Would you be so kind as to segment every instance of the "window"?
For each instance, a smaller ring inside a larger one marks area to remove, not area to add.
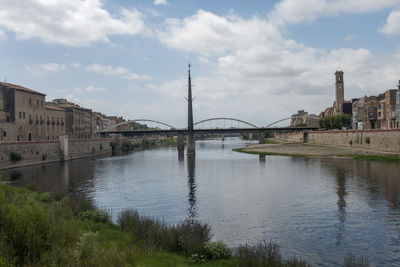
[[[8,116],[6,116],[6,122],[9,122],[10,121],[10,117]]]
[[[6,137],[7,136],[7,132],[5,131],[3,131],[3,137]]]
[[[23,112],[23,119],[25,119],[25,112]]]
[[[39,100],[37,100],[37,106],[39,106]]]
[[[43,106],[43,100],[41,100],[41,106]]]
[[[29,98],[29,104],[32,104],[32,100],[33,99]]]
[[[22,112],[19,112],[19,119],[22,119]]]

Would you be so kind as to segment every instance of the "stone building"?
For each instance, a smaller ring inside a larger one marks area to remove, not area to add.
[[[334,115],[341,114],[343,113],[343,106],[342,106],[345,101],[344,96],[344,83],[343,76],[344,72],[342,71],[336,71],[335,74],[335,95],[336,97],[333,105]]]
[[[45,109],[46,109],[45,123],[46,131],[46,139],[49,140],[57,140],[61,135],[65,135],[66,133],[66,126],[65,122],[66,114],[65,110],[60,108],[56,106],[51,103],[46,103]]]
[[[312,114],[309,114],[303,110],[300,110],[296,113],[298,114],[293,114],[291,117],[291,127],[301,126],[314,127],[319,127],[319,123],[320,117],[316,115]]]
[[[70,102],[65,99],[53,99],[52,104],[59,108],[64,109],[66,113],[65,117],[66,129],[66,133],[70,138],[75,139],[87,139],[93,137],[92,114],[92,110],[90,109],[84,108],[74,103]]]
[[[396,95],[396,105],[397,121],[397,129],[400,129],[400,81],[399,79],[398,85],[398,89]]]
[[[45,104],[45,94],[17,85],[9,83],[1,82],[0,85],[0,129],[2,137],[0,141],[22,141],[45,140],[46,138],[44,119],[46,113]]]
[[[385,92],[385,123],[385,127],[381,127],[381,128],[386,129],[395,129],[397,128],[397,124],[396,103],[396,99],[397,91],[399,90],[394,89],[390,89]]]

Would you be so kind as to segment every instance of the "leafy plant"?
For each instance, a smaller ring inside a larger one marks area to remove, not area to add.
[[[212,260],[223,259],[228,259],[231,257],[232,253],[231,249],[224,243],[222,241],[219,241],[215,242],[209,242],[205,243],[204,248],[204,253],[207,258]]]
[[[369,144],[370,144],[370,140],[371,142],[370,137],[366,137],[365,140],[366,143]]]
[[[205,262],[205,256],[200,254],[194,253],[196,254],[192,254],[187,260],[187,263],[190,264],[201,264]]]
[[[101,223],[110,223],[111,221],[110,215],[105,211],[103,210],[86,210],[88,211],[81,212],[79,213],[79,217],[83,220],[87,220],[96,222]]]

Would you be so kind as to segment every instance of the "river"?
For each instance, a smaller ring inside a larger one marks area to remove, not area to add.
[[[90,198],[101,208],[109,210],[115,221],[121,209],[134,208],[147,215],[161,219],[170,224],[176,223],[186,218],[195,218],[210,224],[213,230],[215,240],[222,240],[231,246],[247,243],[254,244],[261,240],[278,242],[283,256],[296,256],[322,266],[342,265],[344,257],[350,252],[355,255],[367,257],[374,265],[400,266],[400,163],[394,163],[358,160],[272,156],[262,157],[234,152],[232,148],[242,147],[250,143],[234,138],[226,138],[224,142],[217,140],[196,141],[196,158],[179,157],[176,147],[164,147],[131,153],[127,155],[76,160],[68,162],[33,166],[3,172],[3,180],[19,186],[33,185],[43,191],[59,191]]]

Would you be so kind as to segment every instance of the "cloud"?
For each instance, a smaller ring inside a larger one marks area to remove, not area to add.
[[[270,14],[271,19],[276,22],[281,21],[281,23],[299,23],[305,21],[313,21],[320,17],[331,16],[336,16],[342,14],[352,14],[373,12],[398,5],[398,0],[382,0],[378,1],[374,0],[365,0],[361,1],[357,0],[304,0],[300,1],[296,0],[282,0],[275,5],[274,9]]]
[[[345,41],[349,41],[354,40],[359,38],[359,35],[348,35],[345,37]]]
[[[168,4],[167,0],[156,0],[152,3],[155,5],[168,5]]]
[[[382,27],[381,27],[379,31],[387,35],[400,35],[400,11],[392,11],[389,15],[387,19],[386,24]]]
[[[106,92],[107,90],[106,88],[102,87],[89,86],[85,88],[75,88],[74,91],[78,93],[93,93]]]
[[[273,21],[256,17],[244,19],[234,14],[223,16],[200,10],[191,16],[181,19],[167,19],[162,29],[158,31],[157,35],[161,43],[178,51],[189,52],[197,56],[198,61],[193,63],[192,74],[195,86],[193,94],[198,96],[194,104],[197,119],[219,116],[235,117],[253,122],[258,125],[292,115],[297,109],[306,109],[310,112],[318,113],[334,102],[334,72],[341,68],[345,73],[345,99],[380,93],[389,88],[396,82],[396,71],[400,74],[400,67],[396,61],[400,57],[390,56],[375,56],[368,49],[362,48],[355,49],[343,48],[328,50],[314,48],[281,35],[282,28]],[[184,79],[149,85],[151,90],[159,92],[169,104],[178,107],[182,106],[182,96],[186,94],[185,88],[177,89],[186,84]],[[266,111],[260,115],[259,109]],[[196,74],[197,70],[201,75]]]
[[[0,12],[0,26],[7,31],[14,32],[17,38],[21,40],[35,38],[39,38],[46,43],[51,44],[58,44],[68,46],[85,46],[98,41],[105,42],[109,42],[109,36],[114,35],[131,35],[141,33],[144,29],[143,15],[137,9],[121,9],[118,16],[112,16],[108,11],[104,9],[100,0],[84,0],[52,1],[30,0],[23,1],[5,0],[0,0],[1,9]]]
[[[45,63],[47,64],[31,65],[33,66],[27,65],[25,65],[25,68],[34,75],[37,76],[42,76],[48,73],[61,71],[65,69],[67,67],[63,64],[51,63]]]
[[[108,75],[119,76],[124,79],[133,80],[148,80],[152,78],[151,76],[147,75],[141,75],[134,73],[130,72],[128,69],[121,67],[114,67],[110,65],[106,66],[99,64],[93,64],[87,67],[84,67],[84,70],[91,72],[99,73],[104,75]],[[80,64],[76,65],[75,63],[75,66],[80,67]]]

